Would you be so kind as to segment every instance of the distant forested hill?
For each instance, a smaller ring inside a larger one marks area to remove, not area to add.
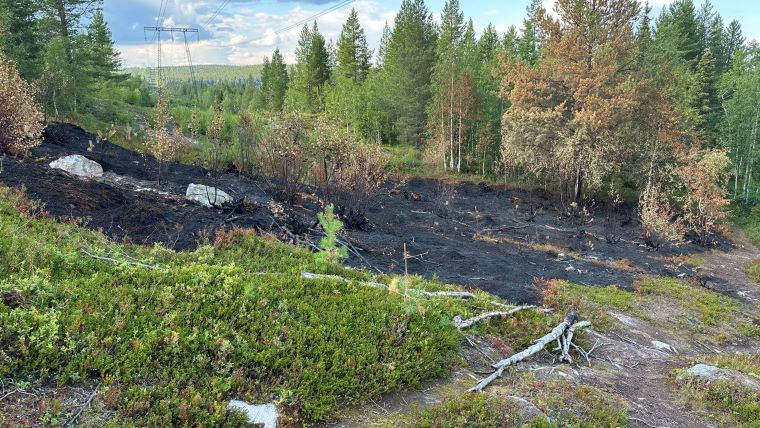
[[[199,65],[195,67],[196,78],[200,81],[244,81],[251,77],[258,79],[261,75],[262,65],[248,65],[244,66],[224,65]],[[164,79],[168,81],[187,81],[191,80],[190,70],[188,66],[173,66],[163,68]],[[132,75],[141,76],[150,82],[153,78],[153,68],[128,68],[124,70]]]

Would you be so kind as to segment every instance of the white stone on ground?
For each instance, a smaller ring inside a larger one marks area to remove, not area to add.
[[[276,428],[279,415],[276,406],[273,404],[252,405],[239,400],[231,400],[228,406],[228,410],[233,410],[238,411],[247,416],[249,424],[255,424],[263,425],[264,428]]]
[[[186,199],[192,201],[196,202],[208,207],[220,206],[228,202],[232,202],[233,198],[224,191],[208,186],[196,184],[190,184],[187,189],[186,194]]]
[[[59,169],[67,172],[70,174],[84,178],[94,178],[103,176],[103,169],[101,165],[80,155],[70,155],[58,159],[50,163],[49,166],[54,169]]]
[[[740,385],[754,391],[760,392],[760,379],[755,378],[734,370],[720,368],[710,365],[700,363],[693,366],[686,371],[687,375],[699,378],[709,382],[722,381]]]
[[[654,349],[665,351],[673,353],[677,353],[676,349],[672,346],[664,342],[656,340],[654,340],[650,342]]]

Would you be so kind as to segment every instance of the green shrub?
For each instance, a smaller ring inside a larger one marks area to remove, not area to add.
[[[452,313],[470,315],[461,303],[440,299],[426,301],[424,311],[417,304],[385,291],[334,280],[303,280],[298,273],[303,270],[365,280],[368,274],[332,265],[326,266],[308,251],[248,235],[235,240],[233,245],[207,246],[186,254],[162,249],[109,244],[101,235],[71,225],[19,215],[16,206],[23,204],[6,189],[0,188],[0,353],[0,377],[65,384],[100,378],[104,385],[119,392],[113,406],[117,416],[141,426],[198,425],[241,425],[226,413],[226,401],[234,397],[253,402],[270,400],[272,394],[281,398],[286,409],[302,422],[325,419],[340,408],[401,387],[417,385],[426,378],[443,374],[457,355],[460,337],[451,322]],[[98,260],[82,252],[108,257],[118,262]]]

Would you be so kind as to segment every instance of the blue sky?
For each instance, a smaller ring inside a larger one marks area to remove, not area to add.
[[[288,62],[293,62],[293,54],[300,27],[278,34],[277,29],[301,21],[340,2],[328,0],[230,0],[214,20],[207,22],[225,0],[166,0],[166,10],[161,25],[202,27],[200,41],[191,43],[191,51],[196,64],[258,64],[276,48],[280,48]],[[162,0],[105,0],[104,11],[125,66],[153,66],[156,60],[156,44],[146,40],[142,27],[155,25]],[[371,49],[377,47],[385,21],[392,22],[401,0],[355,0],[352,4],[318,18],[318,25],[327,39],[336,39],[351,7],[356,8],[361,22],[367,33]],[[477,29],[481,29],[491,21],[499,31],[504,31],[511,25],[519,26],[525,15],[525,9],[530,0],[461,0],[461,6],[467,18],[472,18]],[[739,20],[748,38],[760,39],[760,1],[712,0],[714,6],[727,22],[733,19]],[[164,63],[168,65],[185,65],[184,45],[177,40],[164,43]],[[445,0],[427,0],[428,7],[438,19]],[[654,16],[669,0],[650,0],[655,8]],[[554,0],[544,0],[545,5],[551,6]]]

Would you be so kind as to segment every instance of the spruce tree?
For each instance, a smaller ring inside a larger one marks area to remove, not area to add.
[[[522,36],[519,41],[517,49],[519,58],[533,66],[537,64],[539,56],[539,45],[537,27],[538,12],[542,9],[542,4],[541,0],[532,0],[527,9],[528,14],[523,24],[523,31]]]
[[[87,62],[85,71],[95,80],[107,81],[123,78],[115,73],[121,65],[119,53],[115,50],[111,32],[108,28],[101,10],[97,10],[87,28],[86,41],[86,51],[85,55]]]
[[[387,22],[385,22],[378,50],[377,55],[376,63],[378,68],[382,68],[384,64],[387,53],[388,46],[392,32]]]
[[[281,111],[283,107],[286,92],[287,92],[289,78],[286,65],[279,49],[275,49],[270,64],[269,76],[270,81],[268,86],[267,99],[267,108],[273,111]]]
[[[697,65],[696,74],[696,103],[695,110],[698,114],[697,127],[699,134],[703,141],[709,146],[714,146],[717,138],[717,129],[720,118],[720,104],[717,98],[717,81],[715,73],[715,61],[712,52],[708,50],[702,57]]]
[[[346,22],[343,26],[338,42],[337,49],[337,62],[336,71],[338,75],[343,78],[349,79],[356,83],[361,82],[365,80],[370,68],[370,59],[372,55],[371,51],[368,49],[366,35],[358,20],[358,16],[354,8],[352,9]]]
[[[745,42],[745,39],[743,35],[741,26],[737,20],[733,20],[727,28],[725,38],[725,57],[729,65],[733,63],[735,55],[741,50]]]
[[[395,24],[388,43],[384,67],[388,84],[388,104],[393,107],[392,116],[398,138],[404,142],[415,142],[420,140],[426,123],[426,106],[430,98],[431,71],[435,62],[436,31],[432,16],[429,12],[423,0],[403,0],[400,10],[395,19]]]

